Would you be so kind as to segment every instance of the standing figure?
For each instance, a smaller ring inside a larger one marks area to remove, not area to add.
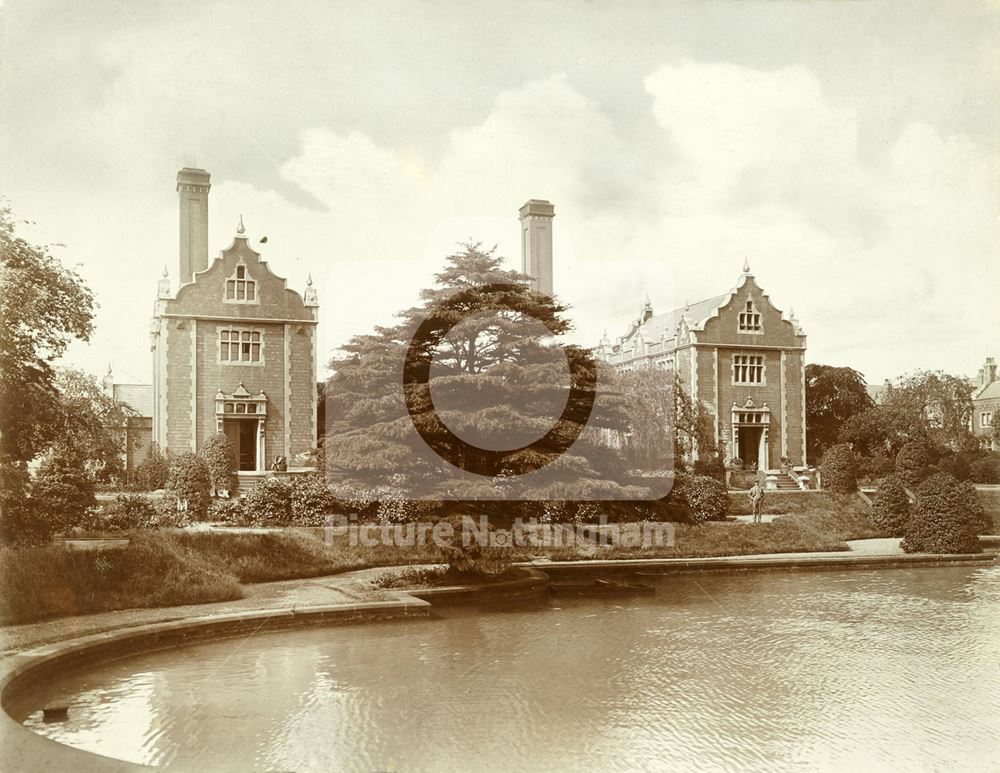
[[[764,497],[764,491],[758,480],[753,485],[748,494],[752,506],[753,518],[753,523],[761,523],[761,518],[762,505]]]

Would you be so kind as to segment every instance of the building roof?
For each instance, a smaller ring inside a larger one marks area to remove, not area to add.
[[[113,398],[129,406],[142,417],[153,417],[153,389],[151,384],[124,384],[114,383],[113,388]]]
[[[675,338],[676,328],[682,316],[686,316],[693,322],[697,322],[706,318],[728,299],[730,294],[727,293],[664,313],[654,315],[639,326],[643,339],[648,340],[658,340],[664,337],[668,339]],[[623,340],[627,340],[635,334],[636,327],[632,327]]]
[[[992,382],[984,386],[972,395],[972,400],[981,400],[1000,399],[1000,380],[995,380]]]

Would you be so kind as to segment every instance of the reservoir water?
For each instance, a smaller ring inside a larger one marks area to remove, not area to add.
[[[265,634],[140,656],[66,676],[28,696],[19,718],[30,729],[64,743],[130,761],[200,770],[363,771],[474,770],[1000,770],[1000,568],[944,567],[815,573],[703,574],[641,579],[656,583],[657,595],[635,599],[560,599],[524,608],[446,611],[432,619]],[[69,721],[45,725],[39,708],[52,702],[70,705]]]

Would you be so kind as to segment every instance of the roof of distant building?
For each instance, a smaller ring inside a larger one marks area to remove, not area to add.
[[[113,398],[129,406],[137,412],[140,417],[153,417],[153,389],[151,384],[124,384],[114,383],[113,388]]]
[[[995,380],[992,382],[982,387],[972,395],[972,399],[975,400],[1000,399],[1000,380]]]

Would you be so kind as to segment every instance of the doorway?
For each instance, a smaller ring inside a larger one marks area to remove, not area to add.
[[[255,471],[257,467],[257,456],[256,439],[258,420],[228,419],[223,422],[224,432],[228,437],[238,457],[238,471]]]
[[[763,441],[763,426],[739,426],[739,457],[742,461],[745,469],[751,469],[755,462],[758,469],[766,469],[767,465],[766,456],[762,447]]]

